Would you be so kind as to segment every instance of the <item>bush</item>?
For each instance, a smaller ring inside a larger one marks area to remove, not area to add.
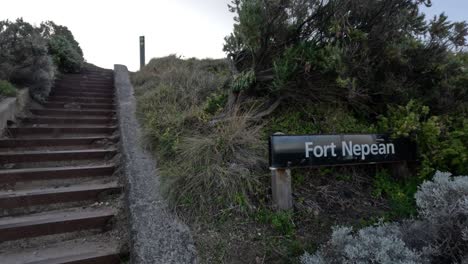
[[[422,222],[416,222],[411,230],[420,229],[419,233],[424,233],[428,237],[427,246],[432,256],[441,263],[445,261],[447,262],[460,263],[462,259],[468,257],[468,241],[467,237],[468,227],[468,176],[451,177],[450,173],[443,173],[437,172],[432,181],[423,182],[415,196],[419,216]]]
[[[368,227],[360,230],[354,235],[352,228],[342,227],[338,227],[334,228],[331,240],[324,245],[315,255],[306,254],[301,257],[301,262],[305,264],[351,263],[368,263],[391,264],[395,263],[408,264],[412,263],[417,264],[423,263],[421,256],[416,252],[410,249],[401,238],[398,227],[391,225],[385,224],[380,226]]]
[[[0,80],[0,96],[4,96],[11,97],[16,95],[16,88],[9,82],[4,80]]]
[[[20,19],[15,22],[5,21],[0,21],[0,79],[6,79],[19,86],[26,86],[30,88],[30,92],[33,98],[40,101],[44,100],[49,93],[55,77],[55,67],[49,54],[45,40],[40,35],[38,31],[31,25]]]
[[[233,31],[225,40],[224,50],[233,61],[239,73],[253,71],[256,82],[250,89],[250,95],[288,96],[303,102],[317,101],[324,102],[338,101],[347,103],[358,110],[370,113],[384,113],[387,104],[392,103],[404,105],[411,99],[418,98],[438,114],[466,112],[468,96],[466,85],[468,81],[468,54],[462,49],[467,46],[468,24],[464,22],[450,22],[448,17],[442,14],[427,22],[419,6],[431,7],[431,0],[390,0],[386,1],[346,0],[323,1],[319,0],[276,1],[248,0],[233,0],[230,9],[236,15]]]
[[[153,146],[158,156],[164,193],[174,207],[182,207],[189,211],[201,214],[206,210],[239,207],[248,207],[250,203],[249,194],[253,193],[259,181],[261,164],[266,168],[263,145],[260,139],[260,126],[249,121],[251,113],[247,111],[234,111],[215,122],[211,122],[215,114],[219,114],[227,100],[226,96],[230,88],[225,82],[232,78],[226,60],[182,60],[173,55],[168,57],[151,60],[143,69],[132,76],[132,80],[135,86],[138,102],[138,115],[143,121],[145,134],[151,146]]]
[[[437,172],[432,181],[426,181],[419,187],[415,197],[418,210],[418,218],[401,223],[383,224],[362,229],[354,234],[351,228],[341,227],[333,229],[332,238],[313,255],[306,253],[301,258],[302,263],[306,264],[315,263],[448,263],[460,263],[468,259],[468,176],[453,177],[448,173]]]
[[[78,43],[74,38],[73,34],[69,31],[67,27],[58,25],[51,21],[46,22],[42,23],[39,29],[43,37],[47,40],[48,44],[49,53],[52,57],[56,65],[61,72],[68,73],[73,73],[80,72],[84,62],[83,53]]]

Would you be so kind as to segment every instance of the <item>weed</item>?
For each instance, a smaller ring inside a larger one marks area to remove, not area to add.
[[[294,214],[290,211],[274,211],[264,208],[260,208],[253,216],[255,220],[263,224],[269,224],[279,233],[284,236],[291,237],[295,232],[295,225],[293,219]]]
[[[392,211],[388,217],[394,218],[398,218],[411,216],[416,214],[416,206],[414,196],[417,190],[417,179],[413,178],[413,179],[406,182],[400,182],[392,178],[386,170],[381,170],[377,172],[375,177],[374,184],[373,197],[380,197],[385,196],[389,198],[392,207]]]
[[[0,80],[0,95],[10,97],[12,97],[16,95],[16,88],[9,82],[4,80]]]

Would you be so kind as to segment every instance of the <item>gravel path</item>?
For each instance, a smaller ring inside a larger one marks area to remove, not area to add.
[[[131,258],[134,263],[149,263],[153,264],[160,263],[197,263],[196,251],[189,228],[175,217],[169,210],[166,203],[160,193],[160,184],[155,161],[151,154],[144,150],[141,143],[141,129],[135,116],[136,102],[126,66],[120,65],[115,65],[115,85],[117,92],[122,151],[122,165],[127,181],[127,195],[130,218],[132,244],[131,249]]]

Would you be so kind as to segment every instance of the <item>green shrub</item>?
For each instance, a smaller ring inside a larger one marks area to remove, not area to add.
[[[52,57],[55,64],[61,72],[68,73],[73,73],[80,72],[84,62],[83,53],[78,43],[71,32],[67,27],[58,25],[51,21],[41,23],[39,30],[43,38],[47,39],[48,45],[49,53]]]
[[[377,125],[381,131],[390,131],[394,137],[405,136],[411,137],[418,145],[419,158],[421,162],[421,166],[419,170],[419,174],[421,181],[433,175],[436,170],[447,170],[452,171],[456,174],[466,174],[468,171],[466,165],[468,161],[468,142],[467,138],[468,128],[466,118],[462,115],[458,117],[444,116],[439,117],[430,115],[430,108],[412,100],[405,106],[389,107],[389,111],[385,117],[381,116]]]
[[[16,88],[9,82],[4,80],[0,80],[0,95],[4,96],[11,97],[16,95]]]
[[[50,56],[49,56],[46,42],[41,36],[36,28],[20,19],[15,22],[5,21],[0,21],[0,79],[6,79],[19,86],[25,86],[30,88],[30,92],[33,98],[40,101],[44,100],[49,93],[55,77],[55,67]]]
[[[74,49],[70,43],[65,37],[61,36],[54,36],[49,40],[49,51],[53,58],[54,62],[58,68],[61,72],[70,73],[75,73],[80,71],[83,65],[83,59],[78,52]]]
[[[419,182],[418,178],[413,178],[405,182],[400,181],[395,179],[391,177],[388,172],[384,170],[380,170],[376,174],[373,185],[374,185],[373,196],[378,197],[384,197],[388,199],[392,208],[392,211],[388,213],[387,217],[391,219],[395,218],[399,219],[412,216],[416,214],[416,204],[414,198],[414,194],[416,193]]]
[[[268,118],[268,124],[264,129],[266,136],[276,132],[281,132],[287,134],[315,134],[338,133],[370,133],[376,131],[375,127],[364,120],[355,117],[352,112],[341,105],[319,104],[314,104],[301,107],[280,107],[273,115]]]

